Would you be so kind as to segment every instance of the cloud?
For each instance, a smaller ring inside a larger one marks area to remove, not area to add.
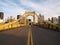
[[[60,0],[48,0],[44,1],[41,3],[39,3],[33,2],[29,0],[30,1],[24,0],[20,0],[20,2],[23,4],[21,5],[25,5],[29,7],[33,8],[33,10],[35,10],[37,12],[44,14],[45,18],[47,17],[51,17],[58,16],[57,12],[58,13],[59,12],[60,14],[60,6],[58,8],[58,4],[59,6],[60,4]],[[24,3],[22,2],[24,1]]]
[[[46,17],[44,18],[52,17],[56,16],[56,17],[60,15],[60,0],[32,0],[34,1],[30,0],[15,0],[17,1],[13,0],[8,0],[2,1],[0,0],[0,7],[1,5],[0,9],[2,9],[0,11],[3,11],[5,13],[5,17],[7,17],[11,15],[15,16],[15,18],[17,14],[21,14],[26,10],[35,11],[44,15]]]
[[[4,8],[2,9],[0,8],[4,13],[5,15],[4,14],[5,18],[6,18],[10,16],[12,16],[16,17],[16,15],[21,14],[25,11],[22,7],[18,6],[17,4],[12,2],[8,0],[5,1],[7,2],[2,2],[1,0],[0,6]]]

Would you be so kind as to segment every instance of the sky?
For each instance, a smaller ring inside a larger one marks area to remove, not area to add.
[[[57,17],[60,16],[60,0],[0,0],[0,12],[4,12],[4,18],[6,18],[10,16],[14,16],[15,17],[20,14],[20,15],[24,15],[22,14],[26,11],[35,11],[36,13],[44,15],[45,19],[53,17]]]

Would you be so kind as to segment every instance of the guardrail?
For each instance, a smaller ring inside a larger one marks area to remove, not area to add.
[[[56,25],[52,23],[47,23],[49,24],[37,24],[35,25],[39,26],[43,28],[47,28],[53,30],[60,31],[60,26]]]
[[[12,22],[10,22],[6,24],[0,25],[0,31],[8,29],[14,28],[22,26],[25,26],[27,24],[20,24],[18,23],[19,21],[22,17],[17,20]]]
[[[55,25],[51,24],[44,24],[43,28],[44,27],[51,29],[54,29],[59,30],[60,28],[60,26]]]
[[[8,23],[6,24],[0,25],[0,31],[8,29],[14,28],[22,26],[25,26],[25,24],[13,23]]]

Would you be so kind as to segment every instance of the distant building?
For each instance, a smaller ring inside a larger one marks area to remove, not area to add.
[[[51,20],[52,23],[57,24],[58,23],[58,19],[56,17],[52,17]]]
[[[17,15],[17,19],[19,19],[21,16],[22,15]]]
[[[51,21],[49,17],[48,20],[49,21]]]
[[[8,17],[8,19],[6,19],[5,23],[7,23],[15,21],[15,18],[13,16],[9,16],[11,17]]]
[[[58,22],[60,25],[60,16],[58,16]]]
[[[21,16],[19,22],[20,24],[24,24],[25,22],[25,17],[23,16]]]
[[[25,17],[21,15],[17,15],[17,19],[19,19],[18,23],[21,24],[23,24],[25,19]]]
[[[8,21],[12,22],[15,21],[15,18],[12,16],[10,16],[10,20]]]
[[[20,24],[23,24],[25,19],[25,17],[21,15],[17,15],[17,19],[21,19],[18,21]]]
[[[38,23],[41,23],[41,25],[44,21],[44,16],[40,14],[39,13],[38,19]]]
[[[2,12],[0,12],[0,23],[4,23],[4,19],[3,21],[4,17],[4,13]]]
[[[4,13],[2,12],[0,12],[0,19],[4,19]]]

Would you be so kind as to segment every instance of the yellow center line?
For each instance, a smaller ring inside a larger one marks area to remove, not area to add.
[[[31,33],[31,45],[33,45],[33,43],[32,32]]]
[[[31,28],[29,28],[28,31],[28,36],[27,45],[33,45],[33,41],[32,36]]]

